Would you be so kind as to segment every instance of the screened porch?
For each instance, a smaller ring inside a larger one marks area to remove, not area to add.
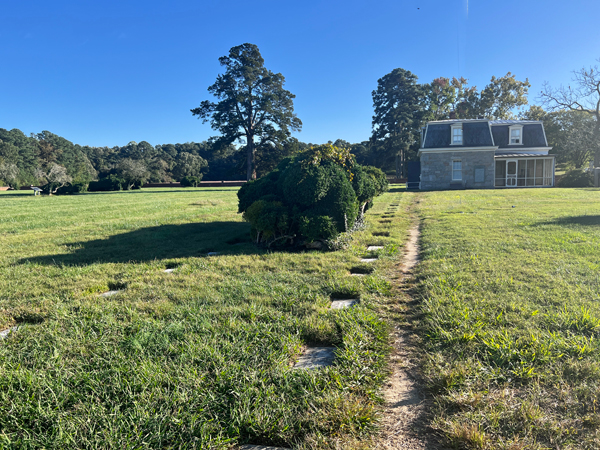
[[[525,157],[495,158],[495,187],[550,187],[554,185],[554,157],[549,157],[545,156]]]

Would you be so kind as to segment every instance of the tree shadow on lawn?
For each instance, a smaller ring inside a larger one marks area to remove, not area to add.
[[[583,215],[578,216],[569,216],[557,218],[556,219],[539,223],[541,225],[571,225],[594,226],[600,226],[600,215]]]
[[[241,222],[211,222],[207,223],[192,223],[177,225],[166,225],[144,228],[124,233],[111,235],[108,238],[64,244],[75,249],[70,253],[49,255],[21,259],[19,263],[34,263],[46,265],[59,265],[76,266],[103,263],[145,262],[164,259],[207,256],[207,252],[219,252],[225,254],[252,254],[261,252],[251,242],[249,224]]]

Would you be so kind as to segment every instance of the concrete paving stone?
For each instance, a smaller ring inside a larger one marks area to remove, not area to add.
[[[333,300],[331,304],[331,309],[342,309],[346,308],[351,307],[358,303],[360,301],[357,299],[340,299],[336,300]]]
[[[117,294],[121,292],[121,290],[112,290],[99,294],[100,297],[109,297]]]
[[[12,333],[17,331],[19,327],[17,326],[13,326],[15,327],[12,327],[2,331],[0,331],[0,339],[4,339],[6,338]]]
[[[310,370],[322,368],[331,365],[335,358],[334,347],[312,347],[306,349],[302,355],[295,364],[294,369],[303,369]]]
[[[265,446],[259,445],[244,445],[239,448],[241,450],[291,450],[291,449],[280,447]]]
[[[373,251],[380,250],[384,248],[383,246],[382,246],[371,245],[367,247],[367,251]]]
[[[362,258],[360,261],[364,263],[371,263],[377,261],[377,258]]]

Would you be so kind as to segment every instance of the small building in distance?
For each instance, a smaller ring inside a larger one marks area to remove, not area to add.
[[[521,120],[453,119],[429,122],[421,131],[421,146],[418,152],[420,160],[420,190],[507,188],[522,187],[554,187],[555,155],[550,155],[543,125],[540,121]]]

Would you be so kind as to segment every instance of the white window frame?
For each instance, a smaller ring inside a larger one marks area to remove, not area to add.
[[[463,124],[458,124],[460,125],[452,125],[451,128],[451,145],[462,145],[464,140],[462,125]],[[460,142],[455,142],[454,139],[454,131],[456,130],[460,130]]]
[[[513,126],[509,126],[509,145],[523,145],[523,126],[521,125],[511,125]],[[519,130],[519,143],[513,143],[512,140],[512,131],[514,130]]]
[[[452,181],[462,181],[462,160],[460,159],[454,159],[452,160],[451,173],[451,177]],[[455,169],[455,163],[459,163],[460,164],[460,168],[459,169]],[[455,175],[457,172],[460,178],[456,178]]]

